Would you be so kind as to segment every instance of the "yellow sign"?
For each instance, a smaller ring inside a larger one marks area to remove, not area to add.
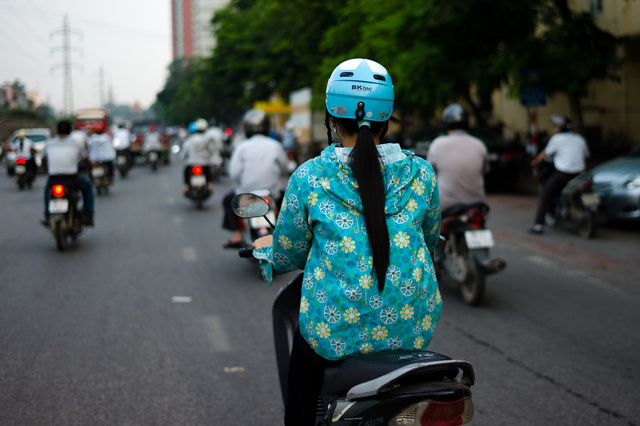
[[[272,102],[264,101],[256,101],[253,106],[254,108],[263,110],[268,114],[289,114],[291,111],[291,106],[283,102],[285,101],[270,101]]]

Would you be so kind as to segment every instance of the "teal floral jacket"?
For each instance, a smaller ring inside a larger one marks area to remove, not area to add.
[[[367,235],[357,183],[348,164],[349,149],[334,144],[326,148],[321,155],[301,165],[290,179],[274,233],[274,245],[254,251],[254,256],[260,259],[264,279],[270,284],[274,274],[305,269],[300,310],[300,332],[317,353],[327,359],[338,360],[359,352],[364,353],[404,349],[427,349],[440,318],[442,302],[430,253],[434,253],[440,230],[440,212],[437,182],[434,171],[429,163],[394,144],[378,145],[386,191],[385,209],[391,245],[390,260],[383,292],[377,290],[377,279],[372,267],[372,254]]]

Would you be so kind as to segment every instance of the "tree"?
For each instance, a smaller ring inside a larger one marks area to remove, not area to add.
[[[619,80],[618,71],[623,63],[616,53],[619,41],[612,35],[598,28],[589,13],[575,13],[569,8],[567,0],[551,0],[543,3],[540,12],[541,33],[530,39],[528,45],[521,54],[521,61],[526,67],[538,69],[545,77],[546,90],[548,94],[564,93],[568,98],[572,116],[576,129],[581,132],[584,128],[581,104],[581,99],[588,95],[588,86],[592,81]],[[519,81],[514,84],[518,87]]]

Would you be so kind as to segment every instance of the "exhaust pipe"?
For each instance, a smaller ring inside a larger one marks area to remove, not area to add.
[[[501,272],[505,269],[507,264],[504,259],[497,258],[497,259],[488,260],[482,263],[482,267],[487,275],[496,273]]]

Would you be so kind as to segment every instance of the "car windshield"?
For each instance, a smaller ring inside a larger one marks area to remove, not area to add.
[[[31,134],[26,137],[35,143],[46,142],[48,138],[49,137],[43,134]],[[13,143],[14,142],[18,139],[17,137],[13,139]]]

